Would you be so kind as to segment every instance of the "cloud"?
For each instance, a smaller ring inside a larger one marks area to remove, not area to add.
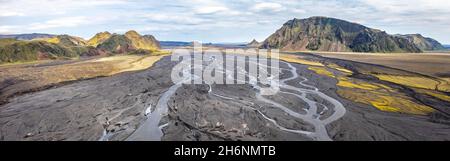
[[[261,12],[265,11],[268,12],[266,11],[273,12],[278,12],[286,9],[285,8],[283,5],[282,5],[278,3],[270,2],[261,2],[263,3],[258,3],[253,6],[250,8],[252,11]]]
[[[29,26],[30,29],[33,30],[38,30],[54,28],[69,27],[77,27],[81,25],[86,24],[89,22],[87,18],[82,16],[79,16],[75,17],[66,17],[55,19],[49,20],[42,23],[34,23]]]
[[[0,33],[3,34],[12,34],[15,29],[17,29],[17,26],[0,26]]]
[[[171,24],[178,25],[182,24],[187,25],[194,25],[202,23],[206,23],[209,21],[206,19],[200,18],[188,13],[184,14],[163,13],[162,13],[150,13],[142,15],[144,16],[141,17],[151,22],[157,22],[167,24]]]
[[[267,37],[288,20],[295,18],[305,18],[313,16],[324,16],[337,18],[359,23],[369,27],[381,29],[393,34],[398,33],[421,33],[445,42],[450,43],[448,26],[450,26],[450,3],[446,0],[244,0],[171,0],[167,1],[155,0],[150,1],[146,0],[0,0],[0,10],[1,32],[50,32],[63,33],[69,31],[79,35],[90,34],[104,30],[122,29],[126,30],[133,29],[156,33],[164,33],[166,39],[198,39],[197,34],[211,38],[204,41],[214,41],[212,36],[227,35],[234,38],[240,37],[239,41],[250,39]],[[248,34],[244,33],[249,31],[252,35]]]
[[[364,0],[359,1],[368,8],[372,9],[376,16],[372,17],[377,21],[388,24],[393,25],[410,25],[414,26],[418,25],[422,25],[425,23],[431,23],[430,25],[442,24],[443,25],[450,25],[450,3],[445,0],[402,0],[384,1]]]
[[[203,7],[199,7],[195,9],[195,13],[198,14],[211,14],[221,12],[230,10],[227,7],[223,6],[201,6]]]
[[[306,13],[306,11],[302,9],[294,9],[291,11],[298,14],[302,14]]]
[[[22,15],[38,16],[47,15],[57,15],[69,13],[73,11],[86,11],[86,9],[95,9],[96,7],[118,5],[125,4],[129,1],[125,0],[3,0],[5,1],[0,1],[1,5],[0,6],[0,14],[15,13],[19,13]]]
[[[18,16],[22,16],[26,15],[24,13],[16,12],[14,11],[10,12],[3,10],[4,11],[0,11],[0,17],[9,17]]]
[[[393,13],[419,12],[445,12],[450,13],[450,2],[449,4],[447,0],[393,0],[389,1],[369,0],[363,0],[359,1],[380,11],[383,11]]]

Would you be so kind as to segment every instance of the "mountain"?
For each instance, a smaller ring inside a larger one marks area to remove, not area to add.
[[[75,57],[84,56],[104,55],[103,53],[99,52],[95,48],[90,46],[86,46],[86,42],[82,38],[66,35],[59,35],[52,38],[46,39],[40,39],[28,40],[24,41],[13,39],[0,39],[0,63],[13,62],[24,61],[28,61],[48,59],[71,58]]]
[[[140,34],[133,30],[126,32],[125,35],[127,38],[131,40],[133,46],[138,49],[155,50],[160,49],[160,45],[158,41],[151,35],[147,35],[141,36]]]
[[[254,38],[251,42],[246,45],[248,47],[257,48],[261,45],[258,41],[257,42]]]
[[[190,46],[191,44],[191,42],[175,41],[160,41],[160,46],[162,46],[164,48],[180,47],[186,46]]]
[[[126,36],[117,34],[114,34],[109,37],[111,38],[106,39],[103,43],[99,44],[98,43],[97,49],[98,49],[109,52],[118,53],[122,53],[134,50],[136,50],[137,49],[133,47],[131,40],[129,40]]]
[[[321,17],[313,17],[305,19],[294,19],[287,22],[277,31],[266,39],[262,44],[262,48],[278,48],[282,50],[306,50],[329,51],[342,51],[365,52],[414,52],[412,53],[422,52],[422,50],[406,39],[401,37],[390,35],[383,31],[366,27],[362,25],[346,21],[333,18]]]
[[[15,43],[19,41],[19,40],[12,38],[2,38],[4,39],[0,39],[0,47],[1,47]]]
[[[102,32],[98,33],[87,42],[89,46],[97,47],[97,45],[102,43],[106,40],[111,37],[112,34],[106,31],[104,32]]]
[[[144,50],[155,51],[160,49],[160,43],[151,35],[146,35],[142,36],[135,31],[132,30],[127,32],[124,35],[116,34],[111,35],[108,39],[104,40],[102,43],[98,44],[97,48],[105,51],[109,51],[115,53],[121,53],[128,52],[140,49]]]
[[[421,36],[423,35],[417,34],[407,34],[405,35],[395,35],[406,39],[410,42],[414,44],[419,48],[422,50],[439,50],[444,49],[444,47],[441,43],[431,38]]]
[[[38,38],[36,36],[31,40],[19,40],[17,37],[0,39],[0,63],[6,63],[22,61],[29,61],[47,59],[69,58],[73,57],[86,56],[125,54],[125,53],[132,54],[150,54],[160,50],[160,44],[158,40],[151,35],[144,35],[142,36],[135,31],[129,31],[123,35],[117,34],[111,34],[108,32],[102,32],[97,34],[87,42],[83,38],[67,35],[60,35],[49,37],[42,36]],[[26,34],[30,36],[34,34]]]
[[[49,39],[44,39],[45,41],[56,44],[62,45],[67,47],[82,46],[86,46],[87,44],[87,43],[83,38],[67,35],[59,35]]]
[[[4,35],[0,35],[0,39],[10,38],[20,40],[28,40],[39,39],[52,38],[56,35],[47,34],[34,33],[30,34],[18,34]]]
[[[0,47],[0,63],[12,62],[23,61],[28,61],[48,59],[75,57],[79,55],[78,51],[72,50],[57,44],[51,43],[44,41],[21,41]]]

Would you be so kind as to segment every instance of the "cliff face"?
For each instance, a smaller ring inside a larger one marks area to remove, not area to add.
[[[420,49],[406,39],[399,37],[390,35],[385,32],[376,29],[372,29],[359,24],[337,19],[324,17],[312,17],[307,19],[294,19],[287,22],[278,30],[264,41],[261,46],[264,48],[278,48],[282,50],[306,50],[329,51],[337,51],[372,52],[421,52],[421,49]]]

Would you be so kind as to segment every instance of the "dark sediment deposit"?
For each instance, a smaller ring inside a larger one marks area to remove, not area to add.
[[[450,128],[447,102],[435,99],[428,99],[422,94],[405,92],[414,92],[401,85],[390,84],[364,75],[359,78],[386,84],[420,100],[431,100],[426,104],[438,110],[428,115],[415,115],[380,111],[370,105],[354,102],[337,95],[336,78],[320,75],[308,69],[308,65],[282,62],[279,66],[283,69],[280,78],[281,91],[275,95],[261,96],[255,84],[215,85],[202,84],[198,85],[182,84],[168,97],[166,113],[162,112],[161,117],[155,126],[144,127],[154,112],[159,109],[162,97],[174,84],[171,79],[171,70],[178,62],[171,62],[169,56],[161,60],[152,67],[143,71],[122,73],[112,76],[80,81],[14,97],[0,107],[0,140],[137,140],[156,137],[156,140],[243,140],[338,140],[450,140]],[[307,58],[322,62],[332,62],[353,71],[356,75],[361,66],[384,69],[385,67],[334,59],[330,59],[306,54]],[[161,130],[162,136],[154,134]]]

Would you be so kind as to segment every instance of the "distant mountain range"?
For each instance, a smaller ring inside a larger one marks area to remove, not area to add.
[[[164,48],[168,49],[178,47],[191,47],[193,46],[193,42],[177,41],[160,41],[161,47]],[[202,46],[210,46],[226,48],[241,48],[246,47],[246,43],[213,43],[209,42],[211,43],[202,43]]]
[[[313,17],[305,19],[294,19],[287,22],[278,30],[261,43],[255,40],[247,44],[216,44],[208,43],[202,45],[207,46],[228,47],[239,48],[243,47],[266,48],[275,48],[287,51],[299,51],[303,50],[322,51],[330,51],[377,52],[407,52],[416,53],[431,50],[440,50],[450,47],[450,46],[444,46],[434,39],[425,37],[419,34],[395,35],[390,35],[383,31],[377,29],[373,29],[359,24],[333,18],[323,17]],[[122,35],[105,32],[98,33],[89,40],[85,40],[79,37],[67,35],[56,35],[35,33],[29,34],[0,35],[0,63],[10,62],[77,57],[82,56],[105,55],[109,55],[125,53],[151,53],[161,49],[161,46],[167,48],[183,46],[192,46],[192,42],[167,41],[159,42],[153,35],[141,35],[135,31],[131,30]]]
[[[47,34],[33,33],[31,34],[18,34],[4,35],[0,35],[0,39],[10,38],[20,40],[28,40],[44,38],[51,38],[57,36],[55,35]]]
[[[166,48],[175,47],[188,46],[192,45],[192,42],[175,41],[160,41],[160,45],[164,48],[165,46]]]
[[[260,43],[254,39],[253,40],[245,46],[249,47],[256,48],[260,46],[262,44]]]
[[[422,52],[425,50],[431,50],[442,49],[443,47],[440,43],[433,39],[424,37],[418,34],[410,35],[390,35],[383,31],[376,29],[369,28],[359,24],[333,18],[323,17],[313,17],[305,19],[294,19],[287,22],[279,29],[262,43],[261,48],[277,48],[282,50],[295,51],[302,50],[325,51],[330,51],[341,52],[345,51],[362,52],[381,52],[385,53],[392,52],[410,52],[415,53]]]
[[[0,41],[0,63],[10,62],[25,61],[48,59],[69,58],[83,56],[108,55],[127,53],[151,54],[156,51],[160,50],[160,46],[159,41],[155,39],[152,35],[141,35],[135,31],[131,30],[123,35],[117,34],[111,34],[108,32],[102,32],[97,34],[89,40],[84,40],[83,38],[67,35],[32,34],[10,35],[2,35]]]

